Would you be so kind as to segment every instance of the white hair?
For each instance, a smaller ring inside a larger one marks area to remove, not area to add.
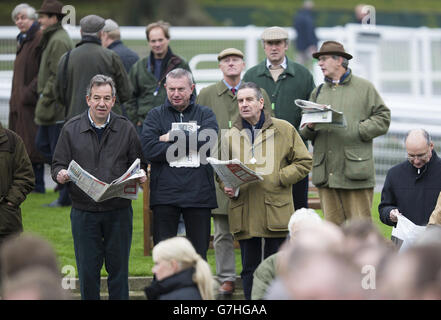
[[[14,8],[11,14],[12,21],[15,22],[17,15],[24,11],[28,19],[33,20],[37,20],[37,15],[35,9],[26,3],[21,3]]]
[[[292,238],[295,232],[298,231],[300,226],[303,225],[307,225],[318,224],[322,222],[323,221],[319,215],[318,215],[314,209],[304,208],[303,208],[296,210],[291,216],[288,225],[289,234],[291,238]]]

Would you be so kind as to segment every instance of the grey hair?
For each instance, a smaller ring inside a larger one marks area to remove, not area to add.
[[[112,78],[101,74],[99,74],[94,76],[91,80],[87,89],[87,96],[90,97],[91,91],[94,86],[101,86],[109,84],[111,87],[112,97],[116,97],[116,93],[115,84]]]
[[[190,85],[191,87],[194,83],[192,73],[182,68],[176,68],[169,72],[166,76],[166,82],[169,78],[176,79],[177,79],[185,77],[187,78]]]
[[[332,55],[332,57],[334,60],[338,60],[338,58],[342,58],[343,59],[342,62],[342,67],[346,69],[348,69],[349,61],[347,58],[340,56],[336,55]]]
[[[253,90],[255,94],[255,98],[258,100],[263,99],[263,95],[262,94],[261,89],[256,83],[252,82],[244,82],[239,86],[238,91],[240,90],[249,88]]]
[[[11,14],[12,21],[15,22],[17,15],[24,11],[28,19],[29,18],[31,20],[37,20],[38,16],[37,17],[36,11],[33,7],[26,3],[21,3],[14,8]]]
[[[412,129],[408,131],[405,137],[404,142],[405,144],[410,134],[414,132],[420,132],[425,139],[428,146],[431,144],[432,140],[431,136],[430,135],[425,129],[421,128],[417,129]]]

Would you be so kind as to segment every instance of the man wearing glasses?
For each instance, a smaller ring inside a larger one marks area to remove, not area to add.
[[[433,143],[428,132],[423,129],[413,129],[406,134],[405,145],[407,153],[407,160],[393,167],[388,171],[381,196],[381,201],[378,207],[381,221],[386,224],[392,226],[396,226],[398,215],[403,215],[417,225],[425,226],[428,222],[430,216],[434,209],[441,190],[441,160],[437,155],[433,147]]]

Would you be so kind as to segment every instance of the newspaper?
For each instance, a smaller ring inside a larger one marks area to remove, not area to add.
[[[226,187],[237,189],[242,185],[250,182],[257,181],[263,181],[263,177],[249,168],[240,161],[236,159],[226,161],[222,161],[208,156],[207,160],[216,172],[219,177],[224,183]]]
[[[343,113],[332,109],[330,105],[319,104],[312,102],[306,100],[296,99],[294,103],[302,109],[302,120],[301,118],[300,128],[303,128],[304,125],[308,123],[329,123],[337,126],[346,127],[346,122]]]
[[[426,230],[426,226],[420,226],[415,224],[408,219],[402,215],[397,215],[398,220],[397,225],[392,231],[392,236],[393,236],[403,241],[403,242],[400,248],[400,252],[405,250],[409,247],[413,245],[415,242],[422,234]]]
[[[176,160],[169,162],[170,167],[200,167],[200,156],[197,150],[193,150],[189,149],[187,155]],[[195,122],[178,122],[176,123],[172,123],[171,131],[183,130],[192,133],[196,133],[198,128],[197,123]]]
[[[136,159],[127,171],[119,178],[108,184],[98,179],[83,169],[82,169],[80,165],[73,160],[70,163],[68,169],[68,173],[70,180],[88,195],[96,202],[100,202],[111,198],[118,197],[129,199],[137,199],[138,191],[138,183],[136,179],[143,176],[144,174],[140,169],[140,159]]]

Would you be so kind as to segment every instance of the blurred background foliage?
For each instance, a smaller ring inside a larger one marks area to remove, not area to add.
[[[274,25],[291,26],[293,14],[302,6],[303,0],[271,0],[161,0],[64,0],[63,4],[75,6],[76,12],[76,25],[83,16],[93,13],[116,20],[120,25],[133,26],[144,26],[153,21],[161,19],[168,21],[175,26],[243,26],[247,25],[266,26]],[[354,7],[361,2],[373,6],[376,11],[376,23],[382,25],[406,26],[413,27],[425,26],[433,28],[441,27],[441,0],[373,0],[369,1],[347,0],[315,0],[315,18],[317,27],[328,27],[355,22]],[[0,1],[0,25],[12,25],[10,14],[15,5],[25,1],[37,9],[42,5],[42,0],[24,0],[20,1]]]

